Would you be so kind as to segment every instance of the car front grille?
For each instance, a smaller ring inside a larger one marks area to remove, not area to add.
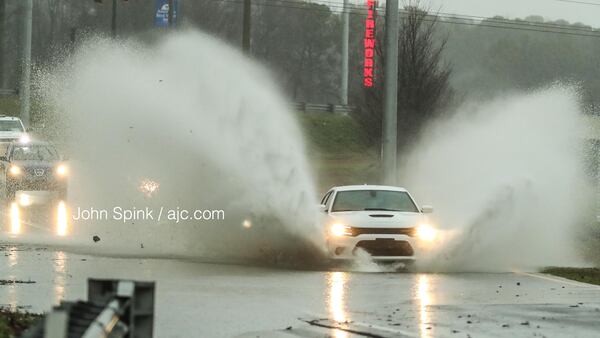
[[[381,235],[388,234],[396,235],[398,234],[400,235],[415,236],[416,230],[414,227],[408,228],[370,228],[352,227],[350,230],[351,235],[353,237],[365,234]]]
[[[41,168],[26,168],[25,171],[25,176],[30,179],[44,179],[48,178],[52,176],[52,172],[50,168],[47,168],[43,167]]]
[[[359,241],[355,247],[354,252],[359,248],[364,250],[372,256],[414,256],[414,251],[411,245],[406,241],[398,241],[391,239],[378,239],[376,240]]]

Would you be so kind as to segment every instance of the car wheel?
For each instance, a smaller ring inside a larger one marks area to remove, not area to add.
[[[5,200],[9,203],[13,201],[14,201],[15,197],[16,191],[15,191],[11,189],[6,188],[5,191]]]
[[[404,271],[411,273],[417,272],[416,271],[416,262],[414,261],[406,261],[408,262],[404,262]]]

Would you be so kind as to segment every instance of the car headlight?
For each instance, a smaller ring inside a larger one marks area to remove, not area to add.
[[[61,164],[57,166],[55,170],[57,175],[62,176],[66,176],[68,172],[67,166],[63,164]]]
[[[21,174],[22,171],[21,168],[15,165],[11,165],[9,169],[9,173],[13,176],[17,176]]]
[[[417,227],[416,235],[420,240],[429,242],[435,240],[435,239],[437,235],[437,231],[435,228],[428,224],[422,224]]]
[[[23,144],[26,144],[31,142],[31,139],[29,135],[28,134],[24,134],[19,138],[19,142]]]
[[[330,230],[330,234],[336,237],[347,236],[351,235],[351,231],[350,233],[351,228],[343,224],[339,223],[335,223],[333,224],[332,224],[329,230]]]

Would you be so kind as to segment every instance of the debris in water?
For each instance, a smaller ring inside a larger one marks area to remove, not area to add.
[[[100,241],[100,237],[96,235],[94,235],[92,239],[93,239],[94,242],[98,242]]]
[[[0,280],[0,285],[5,285],[22,284],[32,284],[37,282],[29,280],[28,281],[18,280]]]

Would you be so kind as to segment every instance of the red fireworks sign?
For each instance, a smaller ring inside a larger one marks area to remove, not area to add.
[[[374,65],[375,43],[375,24],[376,4],[375,0],[367,0],[367,17],[365,23],[364,48],[363,77],[363,83],[364,87],[373,87],[374,81]]]

